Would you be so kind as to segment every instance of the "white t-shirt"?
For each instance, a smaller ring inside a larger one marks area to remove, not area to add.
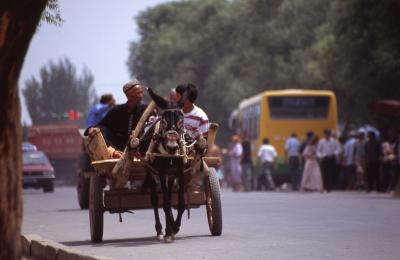
[[[276,149],[271,145],[269,144],[264,144],[259,148],[258,152],[258,156],[261,160],[263,162],[274,162],[275,158],[277,155]]]
[[[194,108],[188,113],[184,113],[184,127],[191,138],[195,139],[201,134],[205,137],[207,137],[208,132],[209,128],[209,123],[208,118],[205,112],[200,108],[194,105],[193,104]]]
[[[323,158],[329,156],[334,156],[339,154],[340,150],[340,146],[338,142],[333,138],[332,137],[328,139],[324,138],[323,138],[318,142],[317,151],[317,157],[319,158]]]

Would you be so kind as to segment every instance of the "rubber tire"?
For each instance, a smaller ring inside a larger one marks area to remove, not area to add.
[[[213,236],[220,236],[222,233],[222,209],[221,205],[220,186],[216,171],[214,168],[209,168],[209,175],[204,177],[206,204],[207,217],[210,231]]]
[[[43,192],[47,193],[51,193],[54,192],[54,182],[53,180],[50,180],[46,181],[43,185]]]
[[[89,207],[89,205],[90,179],[85,177],[84,172],[80,171],[79,173],[78,171],[77,182],[77,193],[78,201],[79,205],[82,210],[90,208]]]
[[[104,217],[103,192],[102,178],[99,176],[92,176],[90,179],[90,184],[89,207],[89,215],[90,225],[91,241],[94,243],[98,243],[102,242],[103,234],[103,221]]]

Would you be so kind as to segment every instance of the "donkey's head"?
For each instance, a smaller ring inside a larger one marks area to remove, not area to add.
[[[162,144],[168,153],[173,154],[179,149],[180,141],[184,131],[183,122],[184,117],[182,112],[178,106],[166,100],[162,97],[153,92],[151,88],[149,88],[149,93],[152,98],[156,104],[158,108],[158,112],[161,117],[160,128],[159,134],[160,134]]]

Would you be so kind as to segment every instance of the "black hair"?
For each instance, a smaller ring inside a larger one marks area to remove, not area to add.
[[[269,144],[269,139],[268,138],[264,138],[263,140],[263,144]]]
[[[325,129],[324,132],[325,135],[331,135],[332,133],[330,129]]]
[[[376,138],[376,135],[374,131],[368,131],[368,133],[367,133],[369,138],[374,139]]]
[[[313,131],[309,131],[306,133],[307,139],[312,139],[310,138],[314,137],[314,132]]]
[[[176,93],[180,94],[182,96],[184,93],[186,89],[187,88],[183,85],[182,84],[178,85],[175,89]]]
[[[196,101],[198,93],[197,87],[193,84],[192,83],[188,83],[186,86],[187,96],[188,100],[192,103],[194,103]]]
[[[112,94],[104,94],[100,97],[100,101],[98,101],[102,104],[106,104],[112,100],[113,98]]]

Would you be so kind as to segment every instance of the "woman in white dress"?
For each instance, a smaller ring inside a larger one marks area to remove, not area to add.
[[[305,164],[302,177],[301,186],[301,190],[306,191],[323,191],[323,186],[321,172],[318,163],[316,155],[316,151],[318,142],[318,138],[314,137],[309,145],[307,145],[303,153],[303,158],[305,158]]]

